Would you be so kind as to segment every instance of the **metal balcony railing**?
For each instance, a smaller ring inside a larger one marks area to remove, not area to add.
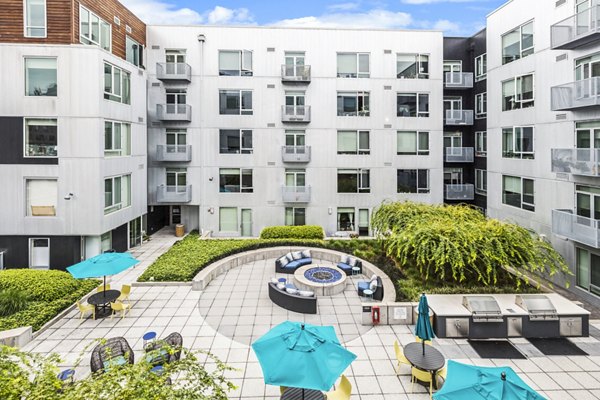
[[[600,17],[599,6],[595,5],[569,17],[551,26],[551,49],[573,49],[590,44],[600,38]]]
[[[444,83],[446,88],[451,89],[468,89],[473,88],[473,72],[445,72]]]
[[[311,69],[310,65],[282,65],[281,68],[282,82],[297,83],[310,83],[311,79]]]
[[[552,172],[559,173],[568,173],[576,175],[599,177],[600,175],[600,149],[584,149],[568,148],[566,149],[552,149]]]
[[[310,203],[310,198],[311,190],[310,186],[283,186],[282,191],[283,203]]]
[[[445,150],[445,161],[449,163],[468,163],[474,161],[474,147],[446,147]]]
[[[167,162],[187,162],[191,161],[191,145],[167,145],[163,144],[161,145],[157,145],[156,157],[156,161]]]
[[[289,162],[306,163],[310,162],[311,156],[311,146],[282,146],[282,162]]]
[[[164,81],[172,80],[175,81],[184,81],[191,82],[191,66],[186,63],[156,63],[156,73],[157,79]]]
[[[474,184],[445,184],[445,200],[474,200]]]
[[[310,106],[291,106],[284,105],[282,108],[282,122],[297,122],[306,123],[310,122],[311,117],[310,114],[311,109]]]
[[[594,77],[557,86],[551,87],[551,109],[554,111],[568,110],[599,105],[600,105],[600,77]]]
[[[192,189],[191,185],[183,186],[173,186],[161,185],[157,187],[157,203],[187,203],[191,201],[192,195]]]
[[[600,248],[600,221],[586,217],[580,216],[573,213],[573,210],[567,209],[556,209],[552,211],[552,230],[553,234],[565,237],[573,241],[588,245],[594,248]]]
[[[162,121],[184,121],[191,122],[191,106],[186,104],[157,104],[157,118]]]
[[[445,115],[445,125],[473,125],[473,110],[446,110]]]

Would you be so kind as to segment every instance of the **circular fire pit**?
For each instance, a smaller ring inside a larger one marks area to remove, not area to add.
[[[334,295],[340,293],[345,289],[346,275],[342,270],[334,266],[326,266],[328,267],[308,265],[297,269],[294,274],[294,282],[296,286],[302,290],[307,290],[314,291],[317,295],[328,296]]]

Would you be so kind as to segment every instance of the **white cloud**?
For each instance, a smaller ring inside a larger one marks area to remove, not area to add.
[[[381,9],[374,9],[369,11],[352,13],[347,12],[327,13],[320,16],[310,16],[291,19],[286,19],[275,22],[271,25],[287,27],[317,27],[340,28],[380,28],[384,29],[405,28],[413,22],[410,14],[402,12],[394,12]]]
[[[233,24],[243,24],[254,23],[253,17],[250,13],[248,9],[244,8],[232,9],[220,6],[215,6],[215,8],[209,12],[206,13],[206,20],[208,24],[216,25]]]
[[[407,4],[416,5],[429,4],[446,2],[453,3],[462,3],[473,2],[482,1],[480,0],[401,0],[402,3]]]
[[[205,23],[217,25],[234,24],[247,24],[254,23],[254,20],[248,9],[244,8],[232,9],[220,6],[216,6],[211,10],[200,13],[189,8],[177,8],[175,4],[160,0],[121,0],[121,2],[143,21],[148,24],[166,24],[191,25]]]
[[[436,30],[440,30],[449,33],[459,34],[463,31],[459,24],[452,22],[448,20],[438,20],[433,24],[432,29]]]
[[[330,10],[339,11],[348,11],[356,9],[361,5],[357,2],[344,2],[346,3],[342,3],[332,4],[326,7]]]

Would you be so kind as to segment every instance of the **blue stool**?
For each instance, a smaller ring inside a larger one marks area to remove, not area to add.
[[[74,378],[75,370],[71,369],[68,369],[61,371],[57,376],[58,379],[65,383],[73,383]]]
[[[278,282],[283,283],[285,284],[287,280],[285,279],[287,278],[280,278],[279,277]]]
[[[158,375],[162,375],[164,371],[164,369],[162,365],[159,365],[152,368],[151,371],[152,372]]]
[[[157,332],[151,331],[144,334],[142,340],[143,338],[143,347],[145,347],[148,341],[154,340],[156,337],[156,333]]]

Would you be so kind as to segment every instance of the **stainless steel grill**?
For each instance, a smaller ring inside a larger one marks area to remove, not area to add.
[[[529,313],[529,321],[539,321],[546,320],[553,321],[559,319],[556,309],[550,300],[546,295],[536,294],[525,294],[521,295],[516,295],[515,303]]]
[[[501,310],[495,298],[491,296],[463,296],[463,300],[462,303],[465,308],[471,312],[473,322],[503,322],[503,318]]]

